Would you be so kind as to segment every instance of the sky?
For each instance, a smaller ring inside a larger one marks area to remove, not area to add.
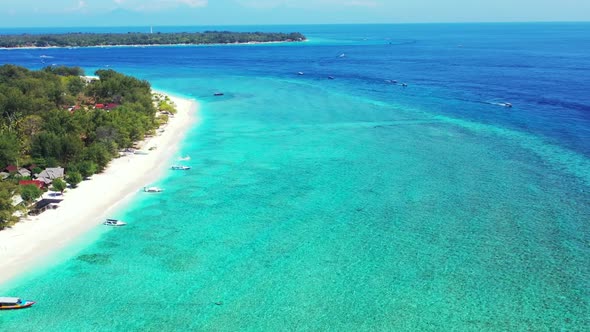
[[[590,0],[0,0],[0,27],[34,27],[107,26],[186,25],[190,26],[209,25],[326,24],[353,23],[419,23],[442,22],[515,22],[538,21],[590,21]]]

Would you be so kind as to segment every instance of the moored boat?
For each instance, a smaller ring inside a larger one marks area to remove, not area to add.
[[[148,186],[144,187],[144,192],[161,192],[164,190],[158,187],[153,186],[151,187],[146,187]]]
[[[175,165],[171,166],[171,169],[174,170],[188,170],[192,167],[188,166],[178,165]]]
[[[33,301],[23,300],[21,298],[15,297],[0,297],[0,310],[4,310],[21,309],[30,307],[34,304],[37,303]]]
[[[122,226],[126,225],[126,223],[120,220],[114,219],[106,219],[103,223],[103,225],[112,226]]]

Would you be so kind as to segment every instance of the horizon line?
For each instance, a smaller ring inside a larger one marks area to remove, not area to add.
[[[559,23],[566,23],[570,24],[574,23],[590,23],[590,20],[586,21],[572,20],[573,21],[561,20],[548,20],[546,21],[467,21],[463,22],[459,21],[449,22],[444,21],[436,22],[380,22],[348,23],[288,23],[272,24],[268,23],[258,24],[253,23],[249,24],[213,24],[191,25],[175,25],[167,24],[157,25],[153,24],[139,25],[94,25],[86,26],[82,25],[70,26],[0,26],[0,29],[40,29],[47,28],[51,29],[60,28],[122,28],[126,27],[130,28],[155,27],[203,27],[220,26],[224,27],[233,26],[237,27],[244,26],[326,26],[349,25],[425,25],[448,24],[528,24]]]

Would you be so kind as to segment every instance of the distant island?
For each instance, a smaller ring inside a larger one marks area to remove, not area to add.
[[[298,42],[306,40],[305,36],[299,33],[236,32],[222,31],[204,31],[206,32],[190,33],[185,32],[177,33],[138,33],[134,32],[126,33],[76,33],[54,34],[34,34],[0,35],[0,48],[18,48],[31,47],[35,48],[58,47],[78,47],[111,46],[152,45],[192,45],[215,44],[257,43],[280,42]]]

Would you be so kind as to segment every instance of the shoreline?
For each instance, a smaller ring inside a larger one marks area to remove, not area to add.
[[[159,47],[195,47],[218,46],[230,46],[253,45],[276,44],[281,44],[300,43],[308,41],[308,39],[301,41],[280,41],[258,42],[238,42],[232,43],[188,44],[128,44],[106,45],[80,46],[53,46],[39,47],[33,46],[11,47],[0,47],[0,50],[39,50],[62,49],[72,49],[95,48],[123,48],[127,47],[132,48]]]
[[[113,159],[102,173],[93,175],[89,180],[82,181],[77,188],[67,190],[64,194],[64,199],[56,210],[48,210],[38,216],[24,218],[11,228],[0,231],[0,286],[5,285],[20,275],[32,270],[37,265],[43,263],[43,259],[56,254],[96,227],[101,226],[102,219],[110,217],[106,214],[122,206],[145,185],[155,181],[163,175],[172,162],[171,158],[178,153],[179,144],[185,137],[189,130],[199,119],[199,105],[196,100],[178,96],[152,88],[152,92],[167,95],[176,104],[177,114],[169,119],[169,123],[159,128],[166,130],[140,142],[143,151],[154,145],[158,148],[145,155],[126,155]]]

